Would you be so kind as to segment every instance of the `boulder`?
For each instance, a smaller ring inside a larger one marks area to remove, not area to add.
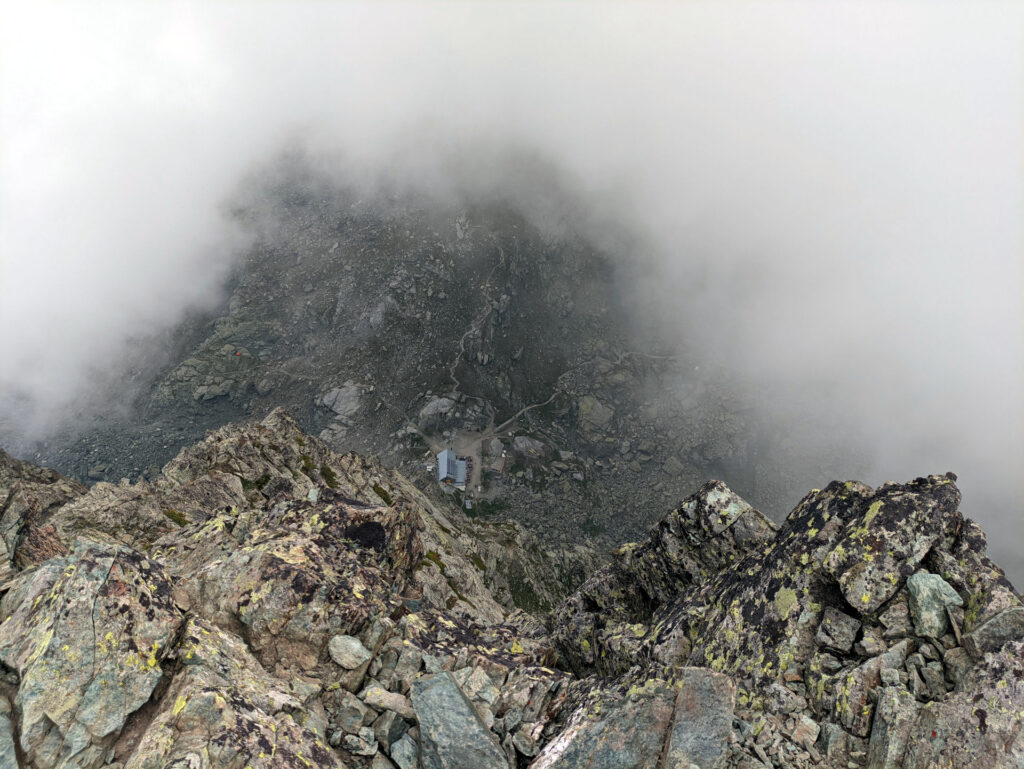
[[[604,404],[592,395],[586,395],[579,399],[578,411],[580,425],[585,434],[593,439],[599,436],[609,424],[614,416],[614,408]]]
[[[359,410],[361,393],[359,386],[350,381],[346,381],[341,387],[334,388],[322,394],[316,402],[332,411],[339,417],[349,417],[353,415]]]
[[[418,756],[418,747],[415,741],[406,733],[396,743],[391,746],[390,757],[399,769],[418,769],[419,765]]]
[[[1024,638],[1024,607],[1019,606],[1004,610],[987,621],[964,637],[964,646],[975,660],[980,658],[985,652],[999,651],[1006,643]]]
[[[595,692],[591,699],[573,713],[564,729],[544,748],[530,765],[530,769],[575,769],[586,766],[595,769],[657,769],[667,734],[671,728],[677,692],[662,682],[650,681],[645,687],[624,697],[613,692]],[[690,745],[682,735],[677,741],[677,751],[681,757],[691,746],[700,749],[700,745]]]
[[[871,729],[868,756],[868,766],[877,769],[899,769],[909,743],[915,736],[912,732],[919,707],[918,701],[904,688],[895,686],[886,686],[881,689]]]
[[[415,719],[415,712],[409,699],[396,692],[390,692],[379,686],[370,686],[362,693],[363,700],[369,705],[379,710],[393,711],[404,718],[411,720]]]
[[[0,767],[9,767],[13,769],[19,766],[16,755],[16,749],[14,739],[14,729],[11,719],[11,707],[6,698],[0,696]]]
[[[159,564],[130,548],[81,539],[74,543],[68,556],[52,561],[49,568],[38,570],[24,588],[18,606],[0,628],[0,660],[20,676],[14,704],[20,715],[19,743],[26,759],[43,768],[59,764],[84,768],[99,767],[129,716],[147,702],[164,674],[162,664],[184,618],[174,601],[172,583]]]
[[[824,569],[837,580],[848,603],[863,614],[875,611],[895,594],[936,542],[960,523],[957,511],[961,495],[950,477],[933,476],[907,485],[892,484],[883,487],[864,501],[865,505],[855,510],[857,514],[824,559]]]
[[[916,635],[937,638],[943,637],[949,627],[946,606],[963,606],[963,600],[950,585],[939,575],[921,571],[912,575],[906,582],[909,596],[909,607]]]
[[[412,686],[411,699],[420,730],[420,763],[423,769],[463,769],[470,766],[476,769],[508,769],[508,760],[494,736],[481,721],[477,712],[458,686],[450,673],[442,673],[416,680]]]
[[[328,648],[331,659],[337,664],[347,670],[356,669],[371,659],[372,655],[357,638],[345,635],[337,635],[330,638]]]
[[[815,639],[818,644],[841,652],[850,652],[857,634],[861,627],[860,621],[829,606],[825,611],[823,618],[818,628]]]
[[[716,769],[723,766],[728,753],[729,737],[731,733],[736,689],[732,680],[727,676],[698,668],[687,668],[680,672],[680,689],[675,702],[675,709],[667,751],[667,765],[686,767],[693,765],[705,769]]]

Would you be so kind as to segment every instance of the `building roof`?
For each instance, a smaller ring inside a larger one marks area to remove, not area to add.
[[[438,481],[443,482],[450,480],[455,486],[465,486],[467,475],[467,464],[465,460],[459,459],[452,449],[447,449],[437,454],[437,461]]]

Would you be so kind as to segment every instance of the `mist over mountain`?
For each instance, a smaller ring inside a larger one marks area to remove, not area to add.
[[[565,414],[530,412],[536,431],[564,419],[568,436],[540,435],[544,445],[603,463],[593,476],[653,478],[643,453],[664,469],[670,450],[686,472],[733,473],[760,448],[799,477],[757,499],[756,472],[730,481],[753,503],[782,516],[808,487],[851,476],[871,483],[956,470],[968,513],[989,531],[995,558],[1023,582],[1024,348],[1024,186],[1021,9],[1013,4],[806,4],[572,5],[139,4],[75,5],[7,3],[0,37],[0,434],[7,450],[48,455],[101,424],[155,425],[137,415],[182,381],[175,403],[196,409],[167,452],[209,428],[285,397],[308,405],[303,426],[330,429],[333,417],[313,400],[347,381],[320,381],[311,367],[293,384],[192,398],[202,383],[175,374],[198,349],[212,361],[218,321],[257,307],[258,280],[274,278],[288,308],[340,293],[342,262],[328,229],[346,220],[352,247],[387,239],[378,276],[426,268],[428,233],[477,266],[514,241],[532,244],[503,278],[521,328],[557,328],[573,268],[584,285],[564,321],[573,334],[552,344],[517,385],[515,349],[484,347],[455,389],[496,407],[495,424],[560,387]],[[640,415],[627,429],[655,430],[678,394],[702,417],[722,414],[726,447],[706,447],[696,416],[647,452],[623,447],[626,407]],[[418,419],[423,392],[446,396],[444,374],[461,332],[419,352],[443,373],[440,382],[410,375],[399,407]],[[621,398],[607,438],[621,471],[595,449],[578,410],[589,394],[604,407]],[[584,366],[621,362],[624,350],[674,358],[674,367],[593,374]],[[352,299],[393,297],[399,315],[414,305],[402,285],[350,287]],[[279,372],[302,365],[303,351],[259,337]],[[424,308],[401,337],[385,322],[377,338],[414,340],[438,323]],[[280,326],[308,340],[326,339],[336,327],[307,325],[297,309]],[[470,327],[481,305],[472,291],[452,315]],[[459,240],[460,216],[474,206],[478,240]],[[285,190],[268,169],[310,168]],[[112,437],[95,463],[125,461]],[[474,290],[487,285],[488,270],[459,273]],[[397,423],[381,429],[380,453],[390,451]],[[505,395],[490,374],[498,367],[511,378]],[[327,367],[334,349],[311,341],[307,353],[321,351]],[[615,356],[594,346],[606,331]],[[330,322],[348,328],[344,313],[333,307]],[[584,389],[600,378],[611,394]]]

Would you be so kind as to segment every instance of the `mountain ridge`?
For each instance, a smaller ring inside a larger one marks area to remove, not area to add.
[[[494,768],[856,766],[1016,767],[1024,756],[1024,602],[985,552],[984,533],[958,512],[959,496],[952,473],[877,488],[841,481],[812,492],[777,526],[719,481],[709,481],[651,529],[646,539],[618,548],[604,566],[592,547],[554,548],[514,524],[469,518],[445,497],[435,503],[401,475],[357,454],[336,454],[278,408],[263,420],[227,425],[182,451],[151,482],[84,485],[0,454],[1,533],[8,568],[0,586],[1,758],[16,767],[163,767],[490,767]],[[576,589],[571,574],[591,573]]]

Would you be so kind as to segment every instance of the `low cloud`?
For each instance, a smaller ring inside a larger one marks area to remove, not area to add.
[[[745,384],[769,421],[813,441],[822,424],[844,424],[852,455],[868,457],[870,482],[950,469],[960,472],[966,511],[990,528],[998,555],[1024,574],[1019,506],[1024,490],[1024,321],[1021,302],[1024,193],[1021,9],[1009,3],[843,3],[541,4],[5,4],[0,43],[0,406],[7,426],[40,434],[79,410],[144,339],[171,328],[193,309],[212,306],[244,238],[224,210],[248,173],[290,143],[300,142],[351,181],[389,181],[430,189],[516,186],[505,157],[526,152],[556,166],[572,193],[581,226],[600,242],[607,220],[632,235],[622,265],[647,316]]]

